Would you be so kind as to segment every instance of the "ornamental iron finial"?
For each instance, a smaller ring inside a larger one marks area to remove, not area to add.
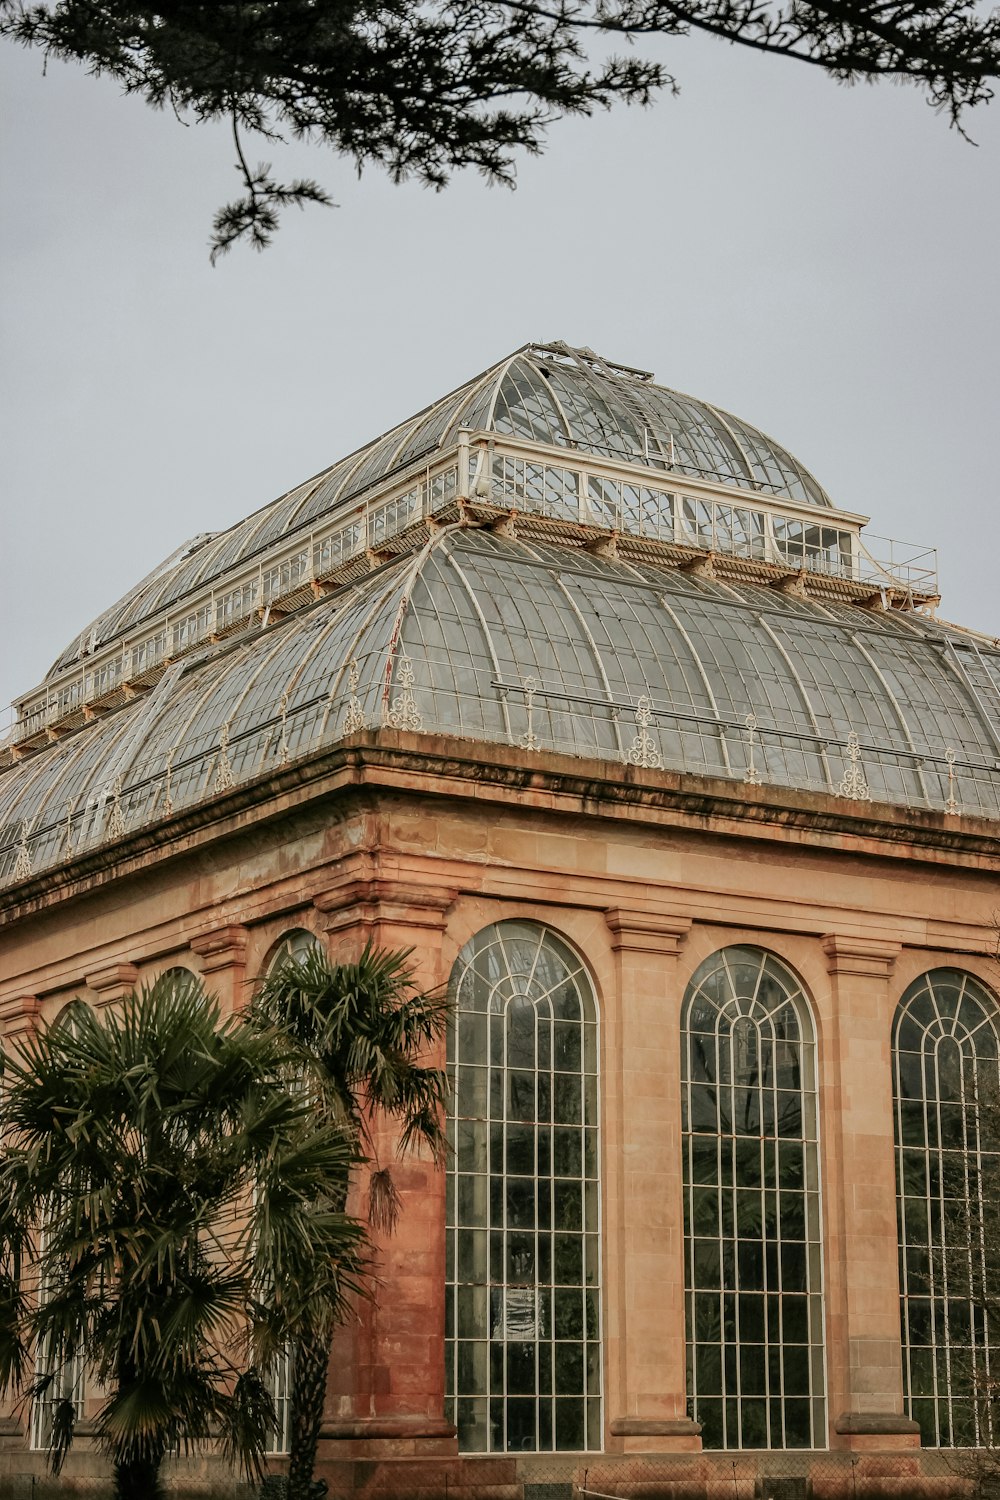
[[[127,831],[126,824],[121,805],[122,783],[122,776],[118,775],[115,779],[113,786],[113,795],[111,812],[107,827],[107,836],[111,839],[118,839],[124,837]]]
[[[30,879],[33,873],[31,855],[28,843],[30,828],[30,819],[24,819],[21,824],[20,835],[20,840],[13,870],[13,880],[18,881]]]
[[[172,772],[173,762],[176,746],[172,746],[166,760],[164,780],[164,793],[163,812],[165,816],[171,816],[173,811],[172,784]]]
[[[522,687],[524,692],[527,727],[525,731],[519,738],[519,745],[526,750],[533,751],[538,750],[538,740],[533,731],[533,708],[534,698],[540,686],[539,680],[533,675],[527,675],[522,680]]]
[[[755,735],[759,724],[754,713],[750,713],[745,716],[744,722],[747,733],[747,760],[744,780],[745,784],[757,786],[762,784],[762,778],[755,765]]]
[[[404,730],[418,731],[422,729],[422,719],[413,693],[414,677],[412,662],[407,653],[398,657],[395,672],[396,682],[402,690],[391,702],[387,721],[391,727]]]
[[[650,730],[653,721],[652,700],[648,694],[643,694],[638,698],[635,713],[635,720],[638,731],[626,756],[626,763],[645,768],[662,768],[662,759]]]
[[[946,812],[950,815],[957,815],[961,811],[955,794],[955,790],[957,779],[955,775],[954,768],[957,758],[954,749],[948,748],[945,753],[945,757],[948,767],[948,797],[946,803]]]
[[[350,696],[343,726],[344,733],[349,735],[365,729],[366,723],[363,708],[359,697],[360,671],[356,657],[352,657],[348,664]]]
[[[281,696],[279,703],[280,719],[279,758],[281,765],[286,765],[289,758],[289,751],[287,731],[288,694],[287,689]]]
[[[219,754],[214,783],[214,791],[218,793],[225,792],[232,789],[235,783],[234,775],[229,757],[229,721],[223,724],[220,734],[219,747]]]
[[[871,791],[864,774],[860,761],[861,756],[859,738],[855,731],[851,731],[848,737],[847,750],[849,764],[839,785],[839,795],[847,799],[865,802],[872,801]]]

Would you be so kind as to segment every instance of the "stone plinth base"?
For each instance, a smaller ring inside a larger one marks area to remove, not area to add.
[[[403,1416],[399,1417],[378,1417],[324,1421],[320,1434],[320,1456],[336,1461],[346,1459],[449,1458],[458,1456],[456,1428],[444,1420],[422,1416]]]
[[[845,1412],[838,1417],[834,1425],[835,1440],[832,1446],[854,1452],[881,1452],[920,1448],[920,1434],[918,1424],[902,1415],[893,1413],[875,1413]]]
[[[686,1417],[676,1418],[653,1418],[619,1417],[611,1420],[610,1431],[612,1438],[619,1440],[621,1453],[693,1453],[701,1451],[701,1425]]]

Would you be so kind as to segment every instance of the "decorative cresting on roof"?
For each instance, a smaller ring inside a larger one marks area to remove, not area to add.
[[[483,530],[454,526],[439,530],[418,556],[404,557],[278,624],[178,663],[147,698],[129,703],[0,774],[0,884],[18,882],[318,752],[366,725],[456,736],[542,752],[601,758],[642,775],[668,771],[729,778],[738,784],[797,787],[843,798],[845,810],[868,796],[878,802],[1000,819],[1000,652],[980,650],[961,634],[920,615],[876,612],[599,556],[571,547],[505,539]]]
[[[263,553],[288,534],[308,529],[367,490],[454,442],[460,429],[507,434],[566,449],[618,459],[682,477],[692,477],[825,508],[832,503],[817,481],[787,450],[747,423],[705,402],[656,385],[650,373],[609,362],[591,351],[552,344],[528,345],[400,425],[224,532],[203,534],[188,542],[78,635],[53,664],[49,677],[155,614],[170,610],[186,595]]]

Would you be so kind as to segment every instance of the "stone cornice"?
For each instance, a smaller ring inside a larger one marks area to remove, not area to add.
[[[901,944],[884,943],[838,934],[827,934],[822,939],[822,947],[827,956],[827,968],[831,975],[851,975],[883,979],[890,977],[902,948]]]
[[[822,850],[991,871],[1000,870],[1000,826],[989,821],[883,804],[849,802],[832,795],[772,786],[750,787],[732,780],[644,769],[552,753],[535,754],[528,759],[519,748],[384,729],[363,732],[303,761],[255,779],[104,847],[100,847],[0,892],[0,922],[16,920],[146,868],[193,853],[206,844],[288,816],[318,798],[349,797],[370,805],[370,799],[389,792],[500,804],[518,804],[565,815],[643,823],[646,828],[694,829],[703,834],[792,844]]]

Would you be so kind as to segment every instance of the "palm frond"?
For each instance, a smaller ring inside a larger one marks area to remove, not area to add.
[[[368,1219],[375,1229],[384,1233],[390,1233],[395,1229],[401,1209],[401,1201],[390,1171],[387,1167],[372,1171],[369,1180],[368,1205]]]
[[[72,1400],[64,1396],[55,1403],[52,1413],[52,1423],[49,1447],[49,1467],[54,1474],[60,1473],[73,1442],[76,1420],[76,1409]]]
[[[298,1049],[273,1025],[247,1025],[243,1017],[225,1017],[194,976],[167,975],[99,1016],[86,1009],[24,1041],[8,1058],[0,1117],[0,1389],[28,1380],[33,1349],[44,1349],[46,1369],[30,1389],[50,1393],[59,1372],[83,1355],[109,1394],[96,1420],[98,1442],[115,1461],[157,1467],[169,1447],[196,1443],[219,1431],[230,1455],[258,1474],[267,1426],[259,1386],[243,1378],[246,1359],[262,1344],[274,1352],[297,1329],[327,1333],[365,1286],[367,1244],[364,1228],[344,1212],[346,1184],[359,1155],[357,1135],[338,1126],[294,1081]],[[60,1462],[73,1438],[72,1402],[55,1404],[60,1424],[54,1449]]]

